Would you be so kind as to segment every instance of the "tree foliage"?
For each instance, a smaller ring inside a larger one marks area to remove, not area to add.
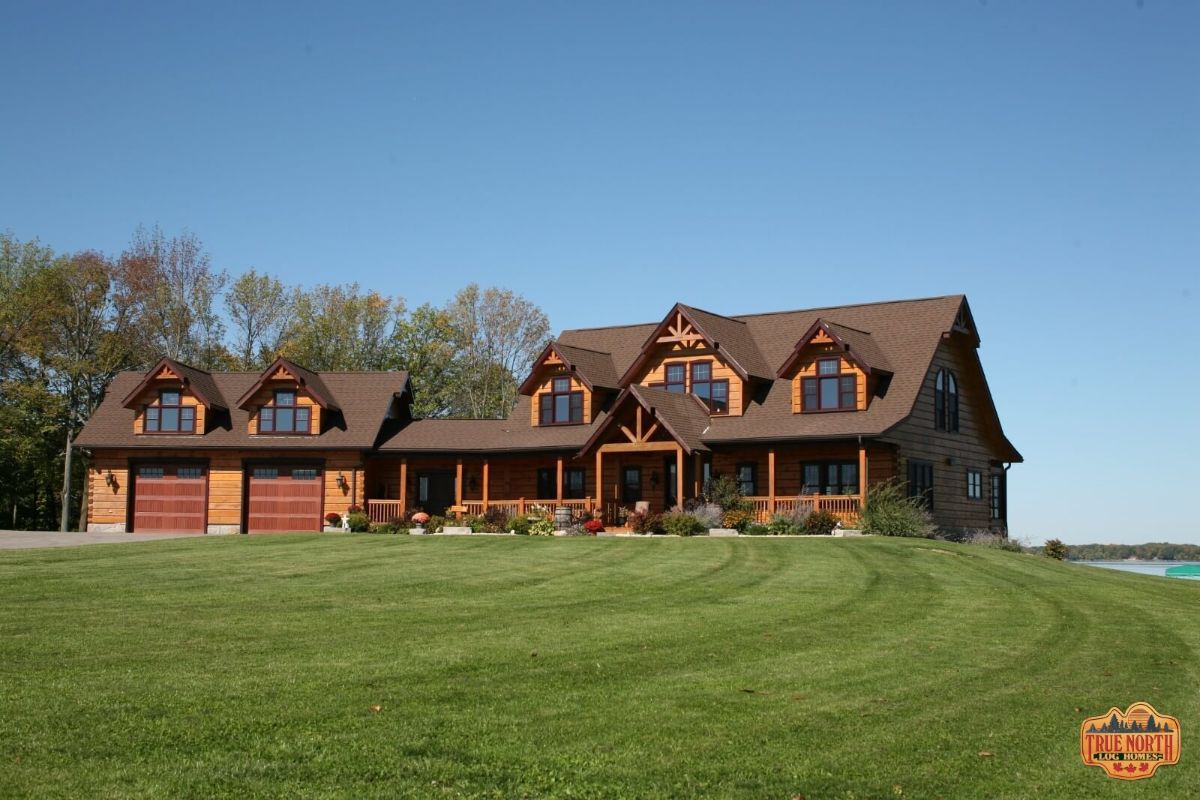
[[[513,408],[519,380],[548,337],[549,323],[541,309],[511,290],[468,285],[443,306],[425,303],[409,312],[404,299],[349,284],[296,287],[251,269],[231,280],[226,270],[215,268],[200,239],[188,231],[171,237],[156,227],[136,229],[128,246],[115,259],[94,251],[60,255],[41,243],[0,236],[0,418],[0,524],[31,528],[56,528],[61,507],[61,484],[65,447],[97,405],[113,376],[125,369],[146,369],[164,355],[205,370],[259,370],[281,354],[310,369],[327,371],[408,370],[415,386],[415,416],[503,417]],[[71,510],[77,520],[86,499],[81,493],[86,466],[81,457],[73,463]]]

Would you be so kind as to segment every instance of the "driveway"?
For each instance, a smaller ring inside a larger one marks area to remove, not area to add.
[[[146,541],[158,539],[190,538],[205,535],[196,533],[86,533],[70,532],[66,533],[38,531],[0,531],[0,549],[22,549],[75,546],[80,545]]]

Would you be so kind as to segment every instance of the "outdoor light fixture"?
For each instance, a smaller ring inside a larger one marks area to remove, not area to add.
[[[336,481],[338,488],[344,492],[347,488],[347,483],[343,473],[339,472]]]
[[[115,478],[113,474],[110,470],[105,477],[105,484],[109,487],[113,487],[115,483]]]

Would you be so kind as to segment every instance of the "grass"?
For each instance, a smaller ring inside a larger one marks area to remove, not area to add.
[[[1200,783],[1200,746],[1194,738],[1200,716],[1200,584],[1107,571],[983,548],[927,541],[863,539],[713,540],[527,539],[300,535],[211,538],[0,553],[0,797],[616,797],[887,798],[1185,797]],[[1079,761],[1078,729],[1081,718],[1141,699],[1181,719],[1182,761],[1137,784],[1113,781]]]

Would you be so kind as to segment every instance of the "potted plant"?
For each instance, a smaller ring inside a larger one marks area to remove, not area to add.
[[[601,520],[593,518],[586,521],[583,525],[584,530],[590,535],[594,536],[603,531],[604,527]]]
[[[414,527],[409,533],[420,534],[425,534],[424,526],[429,522],[430,516],[424,512],[417,512],[411,516],[411,521]]]
[[[330,532],[340,530],[342,525],[342,516],[334,512],[331,512],[325,515],[325,531]]]

